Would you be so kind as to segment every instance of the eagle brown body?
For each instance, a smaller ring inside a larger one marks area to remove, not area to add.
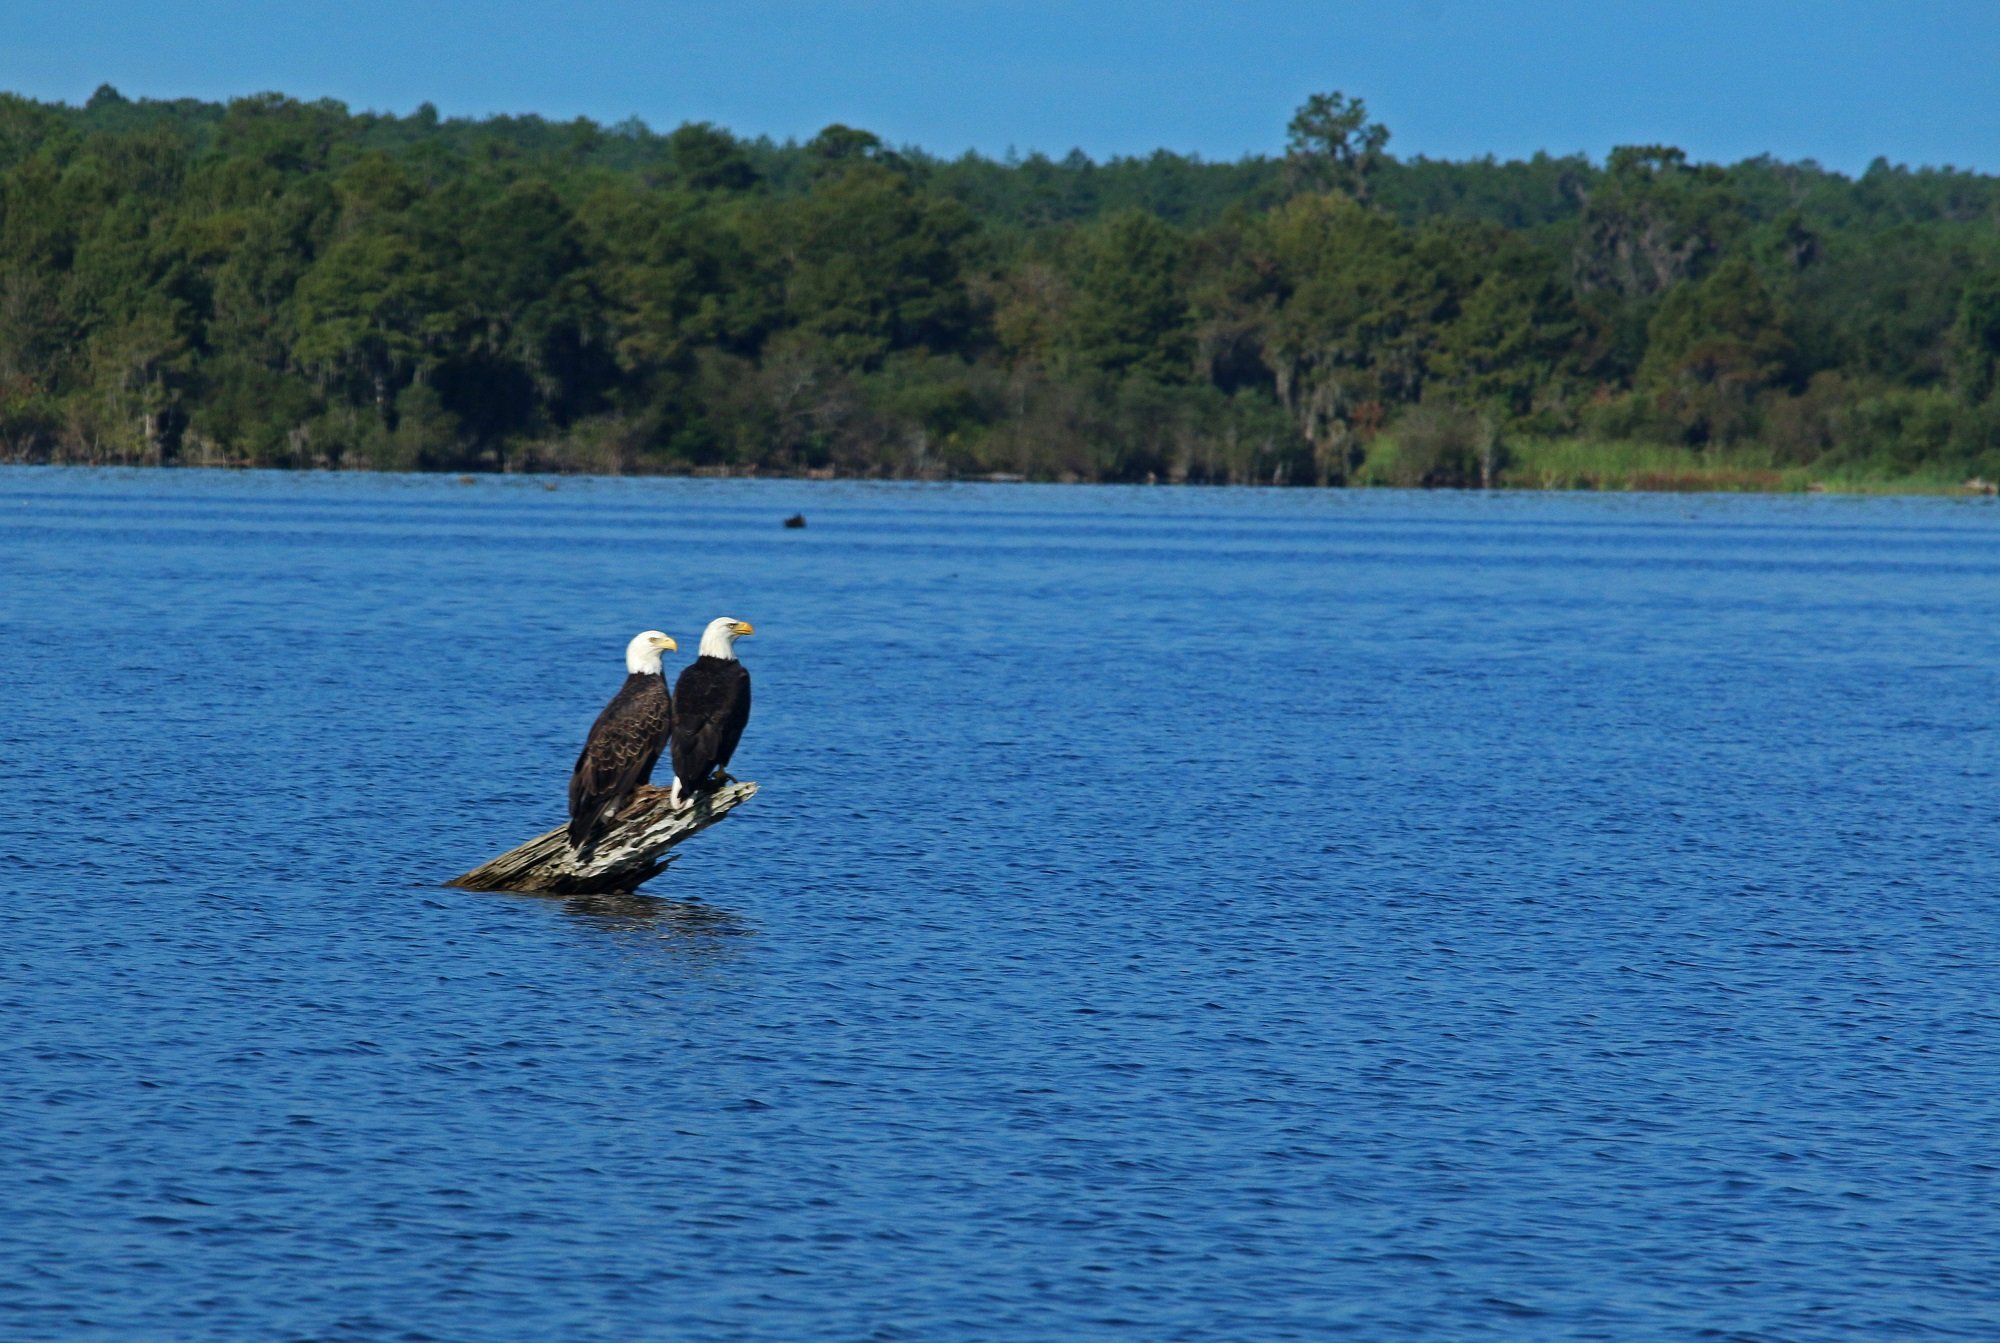
[[[573,769],[568,792],[570,819],[567,836],[573,848],[582,850],[613,820],[634,789],[650,782],[652,772],[668,742],[674,726],[674,703],[658,664],[658,650],[649,648],[650,666],[643,654],[636,668],[628,657],[628,677],[594,722]],[[658,635],[661,645],[672,648],[672,641]]]
[[[702,656],[682,671],[676,683],[676,707],[672,738],[672,767],[682,790],[710,788],[731,759],[747,723],[751,704],[750,679],[747,670],[736,659]]]

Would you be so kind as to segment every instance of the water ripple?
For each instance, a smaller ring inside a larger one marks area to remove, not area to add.
[[[2000,692],[2000,510],[1965,501],[1502,496],[669,481],[535,481],[17,470],[0,473],[0,654],[12,710],[0,728],[0,935],[1,1309],[8,1339],[1636,1339],[1991,1338],[2000,1237],[2000,1021],[1992,849]],[[657,625],[686,641],[718,609],[754,619],[758,712],[737,762],[764,791],[640,897],[549,899],[456,892],[435,883],[556,820],[576,740],[616,681],[624,631]]]

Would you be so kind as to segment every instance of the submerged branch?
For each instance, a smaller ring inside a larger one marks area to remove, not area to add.
[[[715,822],[759,791],[756,783],[738,782],[694,795],[691,805],[672,808],[669,791],[648,786],[637,789],[617,820],[580,854],[570,848],[564,826],[549,831],[445,883],[466,889],[561,894],[603,894],[629,892],[666,869],[675,858],[667,850]]]

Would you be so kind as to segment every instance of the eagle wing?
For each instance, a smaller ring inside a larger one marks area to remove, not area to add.
[[[675,775],[686,788],[705,784],[712,769],[727,765],[746,725],[750,706],[749,676],[746,670],[733,661],[710,666],[698,661],[683,671],[676,687],[677,712],[672,737],[672,762]]]
[[[751,690],[749,672],[738,663],[735,667],[738,691],[722,716],[719,729],[716,762],[718,768],[726,769],[746,727],[751,707]]]
[[[580,848],[633,789],[648,781],[672,729],[672,705],[662,677],[647,677],[644,684],[623,688],[597,717],[578,757],[569,783],[570,843]]]

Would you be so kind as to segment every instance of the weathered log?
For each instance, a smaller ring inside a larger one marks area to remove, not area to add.
[[[446,883],[466,889],[557,894],[612,894],[629,892],[666,869],[676,858],[668,850],[721,818],[757,792],[757,783],[733,782],[711,791],[697,793],[677,809],[671,806],[669,790],[645,786],[636,790],[614,823],[579,854],[570,848],[564,826],[551,830]]]

